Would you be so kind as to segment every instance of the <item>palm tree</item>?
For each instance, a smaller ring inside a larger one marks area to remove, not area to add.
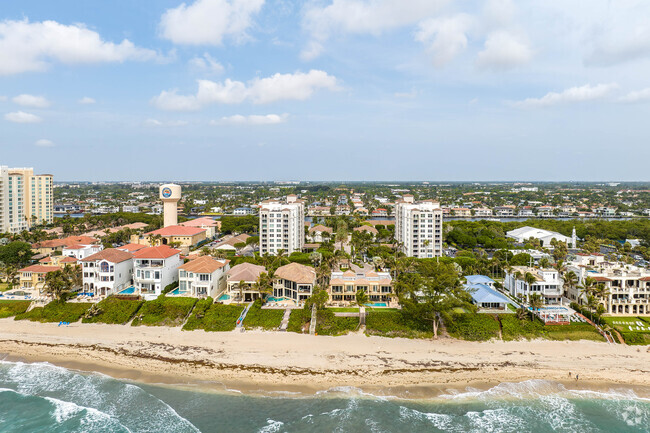
[[[598,283],[594,289],[594,295],[599,302],[599,306],[603,303],[609,304],[609,297],[611,293],[610,292],[608,288],[602,283]]]
[[[578,278],[576,274],[572,271],[568,271],[563,277],[564,283],[566,285],[570,288],[568,289],[573,289],[576,285],[578,281]]]
[[[529,300],[529,304],[533,311],[537,311],[544,306],[544,304],[542,298],[540,294],[535,293],[530,295]]]
[[[584,296],[587,300],[589,296],[593,296],[593,293],[596,286],[596,281],[591,277],[586,277],[583,281],[583,282],[582,286],[578,287],[581,289],[581,296]]]
[[[355,298],[355,303],[360,307],[368,303],[368,296],[365,290],[357,290]]]
[[[560,276],[564,275],[564,274],[567,270],[567,268],[563,260],[559,260],[555,262],[553,266],[558,272]]]
[[[528,287],[527,294],[527,301],[530,302],[530,298],[531,294],[532,286],[537,280],[535,276],[531,273],[527,272],[524,277],[524,280]]]

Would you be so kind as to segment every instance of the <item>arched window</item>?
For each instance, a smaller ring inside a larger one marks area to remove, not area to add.
[[[100,264],[100,268],[101,272],[109,272],[109,270],[110,268],[108,263],[107,262],[103,262]]]

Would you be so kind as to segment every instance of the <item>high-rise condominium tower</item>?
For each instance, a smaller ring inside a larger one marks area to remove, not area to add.
[[[398,201],[395,206],[396,221],[395,226],[395,237],[400,247],[405,254],[410,257],[427,258],[442,256],[442,210],[439,204],[433,201],[414,202],[414,197],[410,195],[404,195],[402,200]]]
[[[304,212],[304,203],[294,195],[289,195],[284,202],[277,200],[266,200],[260,204],[260,238],[259,242],[260,254],[268,253],[274,255],[281,249],[288,255],[296,251],[300,252],[304,245],[304,224],[305,219]]]

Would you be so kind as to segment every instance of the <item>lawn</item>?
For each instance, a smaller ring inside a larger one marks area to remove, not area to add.
[[[487,314],[465,313],[460,314],[456,313],[444,313],[443,318],[447,330],[450,335],[455,338],[472,341],[486,341],[498,337],[500,327],[498,321],[491,315]]]
[[[111,296],[96,304],[87,311],[82,319],[82,323],[126,324],[133,317],[142,305],[143,301],[121,299]]]
[[[24,313],[30,305],[31,301],[24,301],[4,300],[0,300],[0,319],[14,316],[18,314]]]
[[[562,341],[568,340],[572,341],[583,340],[606,341],[604,337],[592,326],[586,323],[579,323],[573,322],[568,325],[555,325],[545,326],[543,338]]]
[[[188,330],[202,329],[206,331],[231,331],[235,329],[237,320],[245,307],[241,305],[233,305],[211,304],[209,308],[205,308],[205,304],[202,304],[200,309],[193,313],[183,329]]]
[[[407,315],[398,310],[391,311],[375,310],[367,313],[366,318],[366,334],[388,337],[423,338],[433,338],[432,324],[428,322],[417,319]]]
[[[328,310],[333,312],[350,313],[359,313],[359,308],[357,307],[337,307],[333,308],[327,308]]]
[[[603,317],[607,324],[620,332],[626,344],[633,345],[646,345],[650,344],[650,317]]]
[[[261,301],[258,300],[253,304],[248,312],[243,324],[246,329],[261,328],[267,330],[272,330],[277,329],[280,327],[284,314],[284,310],[270,309],[261,309]]]
[[[44,322],[77,322],[82,316],[93,304],[89,303],[73,303],[56,301],[52,301],[43,307],[38,307],[24,313],[15,315],[15,320],[26,320]]]
[[[149,326],[169,326],[173,327],[182,325],[185,319],[192,309],[197,300],[195,298],[173,297],[161,296],[153,301],[148,301],[143,303],[132,322],[132,326],[138,326],[142,325]]]
[[[316,334],[334,336],[347,334],[348,332],[356,330],[359,324],[359,317],[337,317],[331,309],[325,309],[317,311]]]

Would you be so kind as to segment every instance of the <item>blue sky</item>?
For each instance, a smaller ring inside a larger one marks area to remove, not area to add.
[[[49,1],[23,0],[0,4],[0,165],[30,166],[64,180],[630,180],[648,181],[647,161],[650,156],[650,24],[650,2],[621,0],[508,1],[414,0],[229,0]]]

